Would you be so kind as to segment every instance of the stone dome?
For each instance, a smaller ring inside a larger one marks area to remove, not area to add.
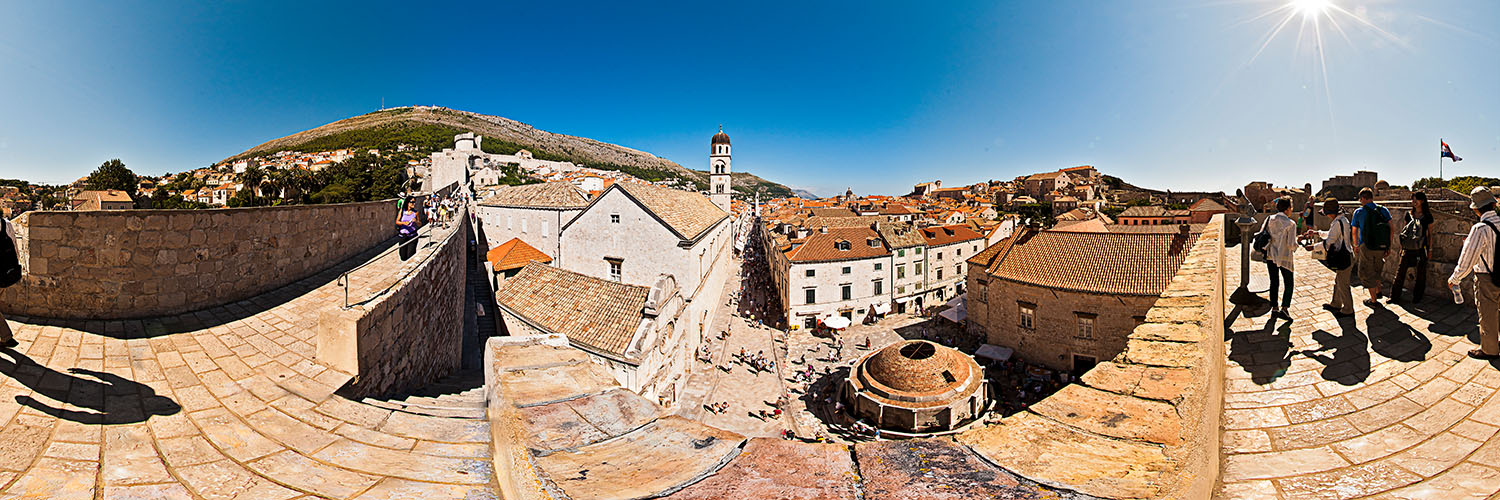
[[[721,127],[719,132],[714,135],[711,140],[711,145],[717,145],[721,144],[726,145],[730,145],[730,139],[728,135],[723,132]]]
[[[887,346],[870,357],[863,365],[862,370],[869,379],[893,390],[910,393],[929,393],[946,389],[963,384],[970,376],[972,362],[954,350],[925,340],[911,340]]]

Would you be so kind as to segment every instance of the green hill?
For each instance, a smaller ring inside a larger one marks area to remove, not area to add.
[[[282,151],[312,152],[348,148],[358,150],[373,149],[391,150],[405,144],[425,153],[452,147],[454,135],[468,131],[483,136],[482,149],[488,153],[511,154],[524,148],[540,159],[571,162],[599,169],[622,171],[643,179],[654,181],[676,178],[706,190],[708,178],[707,172],[689,169],[669,160],[641,151],[591,139],[543,131],[526,124],[505,118],[438,107],[419,106],[383,110],[342,120],[266,142],[223,161],[228,162],[242,158],[263,156]],[[748,196],[761,189],[764,196],[777,197],[794,196],[791,189],[748,173],[737,172],[732,174],[735,191]]]

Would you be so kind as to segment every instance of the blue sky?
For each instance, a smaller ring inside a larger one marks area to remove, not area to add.
[[[546,130],[589,137],[648,151],[692,168],[705,169],[709,138],[722,123],[735,142],[735,169],[813,191],[905,194],[915,182],[941,178],[948,186],[1090,163],[1143,187],[1230,190],[1256,179],[1298,185],[1366,167],[1399,185],[1436,173],[1439,136],[1466,160],[1445,169],[1446,174],[1500,175],[1500,1],[1332,1],[1336,9],[1315,17],[1323,33],[1321,65],[1313,31],[1300,14],[1255,56],[1284,11],[1254,20],[1287,0],[965,2],[455,3],[189,2],[0,2],[0,177],[59,183],[84,175],[106,159],[118,157],[138,173],[157,174],[205,165],[270,139],[389,105],[438,105],[517,119]]]

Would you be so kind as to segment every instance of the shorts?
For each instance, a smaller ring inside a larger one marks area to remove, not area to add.
[[[1386,250],[1375,250],[1366,248],[1362,248],[1358,256],[1359,262],[1358,275],[1362,286],[1366,288],[1372,288],[1380,286],[1380,284],[1384,269]]]

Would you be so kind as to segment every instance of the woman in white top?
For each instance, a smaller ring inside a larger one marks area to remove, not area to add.
[[[1275,200],[1276,213],[1272,215],[1266,220],[1264,228],[1270,235],[1270,241],[1265,250],[1265,257],[1270,279],[1270,301],[1273,307],[1272,318],[1279,318],[1289,321],[1293,320],[1288,310],[1292,300],[1294,255],[1297,247],[1297,224],[1290,216],[1292,205],[1290,198],[1282,197]],[[1278,285],[1284,282],[1284,289],[1279,309],[1277,309]]]
[[[1323,214],[1334,218],[1328,231],[1307,231],[1308,235],[1316,234],[1323,239],[1319,244],[1327,252],[1331,253],[1336,250],[1352,251],[1354,247],[1351,238],[1352,233],[1350,220],[1343,214],[1337,201],[1330,199],[1325,202],[1322,210]],[[1331,312],[1338,318],[1353,316],[1355,311],[1350,283],[1351,279],[1352,265],[1347,265],[1342,269],[1336,270],[1336,279],[1330,303],[1323,305],[1323,308]],[[1311,250],[1313,246],[1309,245],[1306,249]]]

